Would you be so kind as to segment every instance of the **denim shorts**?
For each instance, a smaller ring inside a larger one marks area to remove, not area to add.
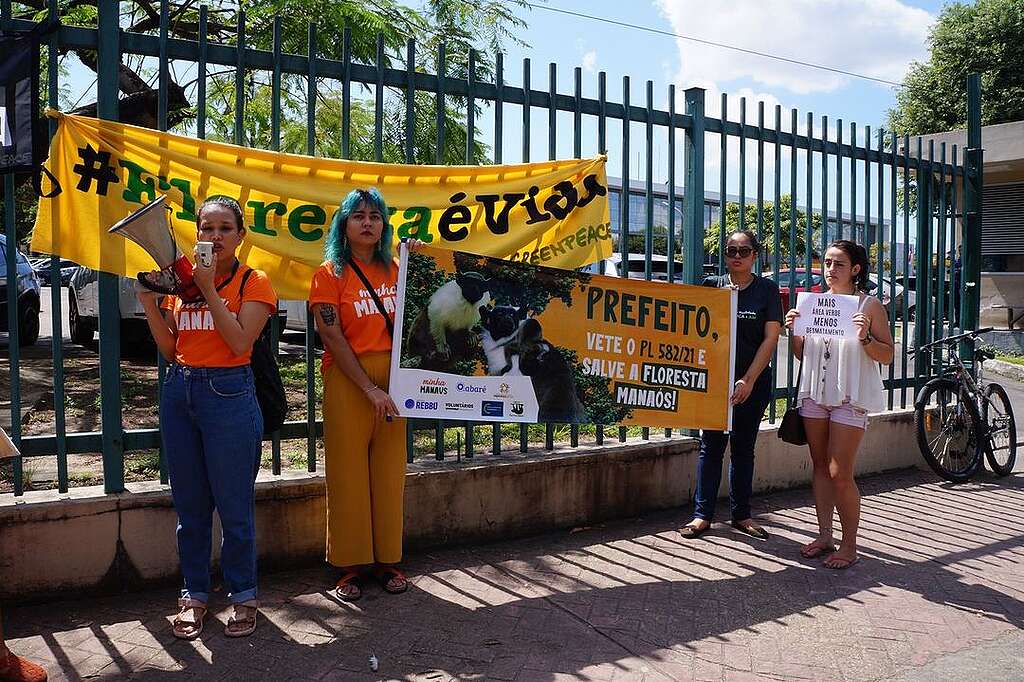
[[[866,430],[868,420],[866,411],[855,407],[846,399],[840,406],[824,406],[809,398],[804,398],[799,409],[799,414],[803,417],[817,419],[826,419],[832,422]]]

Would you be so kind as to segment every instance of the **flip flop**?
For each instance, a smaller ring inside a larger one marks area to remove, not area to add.
[[[833,570],[846,570],[858,563],[860,559],[859,555],[850,560],[841,557],[837,557],[833,555],[826,559],[823,565],[827,568]],[[830,565],[830,562],[843,562],[838,565]]]
[[[827,544],[829,545],[820,544],[816,540],[801,547],[800,554],[803,558],[810,559],[816,558],[826,553],[834,553],[837,548],[834,544]]]
[[[748,535],[759,539],[766,540],[769,538],[768,532],[763,528],[752,523],[747,525],[744,525],[736,521],[731,522],[732,527]]]
[[[693,525],[688,524],[678,529],[679,533],[683,539],[696,539],[712,528],[710,523],[702,528],[699,528]]]

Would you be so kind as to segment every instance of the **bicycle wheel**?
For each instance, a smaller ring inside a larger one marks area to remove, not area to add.
[[[938,378],[930,381],[922,388],[915,401],[915,426],[919,448],[927,463],[940,477],[955,483],[965,482],[970,479],[981,465],[984,447],[981,436],[982,422],[976,406],[958,382],[947,378]]]
[[[1003,387],[997,384],[987,384],[982,405],[982,413],[983,421],[987,428],[988,437],[985,444],[985,454],[991,470],[999,476],[1006,476],[1012,472],[1016,456],[1016,424],[1009,399]]]

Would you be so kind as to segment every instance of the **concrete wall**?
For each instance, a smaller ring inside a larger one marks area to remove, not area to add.
[[[430,462],[409,467],[405,498],[406,547],[411,550],[454,544],[484,542],[641,514],[647,511],[688,505],[695,487],[697,444],[692,438],[675,438],[538,454],[480,458],[479,462]],[[0,600],[22,600],[52,596],[65,591],[114,591],[172,579],[178,570],[174,534],[176,520],[168,489],[156,483],[130,484],[127,493],[107,496],[97,487],[72,489],[66,496],[50,491],[30,492],[16,502],[12,495],[0,495]],[[260,480],[257,485],[257,523],[262,570],[323,561],[325,504],[322,477],[298,472]],[[858,474],[915,466],[922,461],[914,438],[912,412],[902,411],[873,416],[858,462]],[[810,465],[806,448],[789,446],[776,437],[775,427],[761,429],[753,489],[758,492],[810,484]],[[689,512],[680,511],[681,524]]]
[[[1024,304],[1024,273],[1014,272],[1005,273],[982,273],[981,280],[980,309],[980,326],[992,326],[998,329],[1006,329],[1007,321],[1007,309],[993,308],[992,305],[1011,303],[1015,305]],[[1014,315],[1019,314],[1020,310],[1015,310]]]

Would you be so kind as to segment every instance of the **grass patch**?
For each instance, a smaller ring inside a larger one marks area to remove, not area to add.
[[[1024,366],[1024,355],[1010,355],[998,354],[995,359],[1004,362],[1010,363],[1021,366]]]

